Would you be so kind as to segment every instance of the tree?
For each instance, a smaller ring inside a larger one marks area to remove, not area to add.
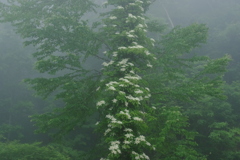
[[[56,109],[52,112],[32,117],[39,127],[39,131],[44,132],[53,129],[62,135],[82,125],[89,119],[99,117],[98,130],[104,134],[102,144],[105,151],[101,156],[111,159],[147,159],[151,156],[156,159],[203,159],[205,158],[196,152],[194,138],[195,132],[187,129],[189,106],[200,101],[206,96],[221,97],[221,77],[229,60],[227,56],[217,60],[212,60],[207,57],[189,57],[183,53],[188,53],[193,49],[206,41],[207,28],[203,25],[194,24],[185,28],[176,27],[170,32],[161,37],[162,29],[160,24],[155,21],[145,22],[145,13],[150,5],[150,1],[144,0],[110,0],[104,5],[111,6],[111,11],[102,14],[102,23],[98,21],[94,22],[86,20],[92,16],[92,11],[96,11],[96,5],[89,0],[68,0],[64,1],[54,0],[50,1],[38,0],[32,0],[26,1],[16,0],[1,4],[1,13],[2,21],[12,23],[16,30],[25,40],[25,44],[37,46],[37,51],[33,55],[37,58],[36,69],[43,73],[52,75],[41,78],[29,79],[25,81],[32,85],[39,95],[46,97],[52,93],[58,98],[66,102],[64,107]],[[156,40],[146,36],[147,31],[160,37]],[[96,65],[89,64],[90,61],[94,61]],[[103,70],[99,69],[101,62],[103,66]],[[164,150],[165,144],[171,144]],[[146,148],[152,149],[157,151],[150,151]],[[167,107],[166,111],[163,106]]]
[[[0,143],[0,153],[1,159],[6,160],[10,160],[8,159],[15,160],[26,160],[24,159],[33,160],[37,160],[35,159],[42,160],[50,160],[48,159],[57,160],[69,160],[68,154],[64,153],[62,153],[52,146],[46,146],[42,147],[41,148],[40,143],[28,144],[20,144],[16,142],[12,142],[10,143]]]

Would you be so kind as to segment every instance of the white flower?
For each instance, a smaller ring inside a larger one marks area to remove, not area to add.
[[[134,3],[129,3],[129,5],[137,5]]]
[[[104,100],[97,102],[96,106],[97,104],[97,106],[101,106],[106,103],[105,102]]]
[[[112,100],[114,104],[115,103],[117,102],[117,99],[114,99]]]
[[[155,109],[157,108],[153,106],[152,108]]]
[[[101,64],[106,67],[106,66],[110,65],[108,63],[104,62]]]
[[[143,135],[139,135],[141,136],[135,138],[135,144],[140,144],[138,143],[142,142],[146,141],[144,136]]]
[[[145,18],[140,16],[137,17],[143,20],[145,20]]]
[[[143,3],[143,2],[139,0],[135,0],[135,2],[142,3]]]
[[[131,119],[131,117],[128,110],[125,109],[125,112],[121,111],[120,111],[119,115],[120,114],[127,116],[128,119]]]
[[[147,55],[150,55],[150,52],[148,51],[143,52]]]
[[[105,132],[104,135],[105,136],[112,130],[108,128]]]
[[[137,19],[137,17],[133,15],[130,13],[129,12],[128,17],[132,18]]]
[[[121,94],[125,95],[126,93],[122,91],[119,91],[119,94]]]
[[[138,45],[137,42],[131,42],[135,45]]]
[[[113,57],[116,57],[117,56],[117,52],[113,52]]]
[[[141,24],[138,24],[137,26],[138,28],[142,28],[145,27]]]
[[[125,47],[118,47],[119,50],[124,49],[128,49]]]
[[[112,115],[108,114],[107,116],[106,114],[106,118],[108,118],[112,120],[116,120]]]
[[[118,6],[117,9],[124,9],[122,6]]]
[[[135,101],[139,101],[141,100],[137,97],[134,97],[131,95],[127,96],[125,96],[127,99]]]
[[[144,11],[144,8],[140,6],[139,7],[141,11]]]
[[[113,91],[117,90],[112,86],[111,85],[108,89]]]
[[[121,151],[119,148],[119,146],[120,142],[118,141],[112,141],[111,143],[111,147],[110,145],[109,150],[110,150],[112,154],[116,154],[119,153],[120,155]]]
[[[117,19],[117,17],[116,16],[112,16],[108,18],[112,20]]]
[[[130,81],[124,78],[122,78],[118,79],[127,83],[132,83]]]
[[[130,144],[132,142],[128,141],[125,140],[123,143],[126,144]]]
[[[153,42],[154,42],[156,41],[152,38],[149,39]]]
[[[129,59],[124,59],[117,64],[121,65],[126,64],[128,60]]]
[[[130,138],[134,136],[132,135],[134,134],[129,133],[125,134],[126,139],[127,138]]]
[[[108,64],[109,65],[113,64],[115,62],[111,60]]]
[[[136,45],[134,46],[130,46],[127,48],[133,49],[137,49],[144,48],[144,47],[140,45]]]
[[[146,142],[146,145],[150,146],[152,145],[148,142]]]
[[[132,154],[137,155],[139,155],[134,151],[132,151]]]
[[[125,68],[121,68],[120,71],[125,71],[127,69]]]
[[[143,93],[143,91],[138,89],[139,90],[133,91],[137,94],[139,94]]]
[[[147,68],[148,67],[152,68],[153,66],[151,64],[147,64]]]
[[[104,5],[108,4],[108,1],[106,1],[102,4]]]
[[[134,64],[130,62],[127,64],[130,66],[134,66]]]
[[[133,130],[129,128],[124,129],[125,132],[132,132]]]
[[[128,107],[128,102],[125,102],[125,106]]]
[[[149,94],[144,97],[145,98],[150,98],[151,96],[151,94]]]
[[[144,121],[142,119],[138,117],[134,117],[133,120],[138,121]]]
[[[129,75],[127,75],[123,78],[135,80],[140,80],[141,78],[141,77],[137,75],[133,76]]]
[[[127,37],[132,38],[136,37],[135,36],[130,34],[127,34]]]

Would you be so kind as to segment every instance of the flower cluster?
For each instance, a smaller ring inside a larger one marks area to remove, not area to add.
[[[97,104],[97,108],[98,107],[103,105],[107,103],[103,100],[98,102],[97,102],[96,106]]]
[[[119,149],[120,142],[118,141],[113,141],[109,144],[111,144],[109,148],[109,150],[110,150],[112,154],[118,154],[116,153],[120,154],[121,152],[120,147]]]
[[[139,154],[134,151],[132,151],[133,156],[134,154],[135,160],[150,160],[150,159],[145,153],[141,154]]]
[[[128,118],[126,119],[131,119],[131,115],[129,114],[129,110],[125,109],[124,111],[120,111],[120,113],[118,114],[126,116]]]

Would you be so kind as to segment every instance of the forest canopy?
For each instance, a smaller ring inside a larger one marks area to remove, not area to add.
[[[225,76],[238,70],[234,60],[236,55],[222,54],[221,47],[223,38],[239,29],[235,24],[231,24],[225,29],[215,29],[214,32],[221,30],[216,38],[212,36],[213,29],[209,25],[194,22],[188,25],[175,25],[177,16],[172,16],[169,8],[177,4],[181,7],[174,12],[189,8],[179,4],[175,1],[125,0],[109,0],[103,3],[91,0],[27,0],[9,0],[0,2],[0,20],[5,25],[11,24],[15,33],[22,38],[17,42],[8,41],[16,48],[11,50],[5,46],[6,51],[1,51],[1,62],[11,63],[11,59],[18,55],[19,65],[24,65],[26,69],[26,75],[19,79],[25,81],[23,86],[15,85],[12,89],[25,88],[23,92],[13,96],[7,87],[3,90],[4,94],[0,100],[0,109],[7,113],[1,120],[0,126],[1,144],[8,144],[0,150],[0,155],[18,155],[22,149],[30,147],[35,153],[47,155],[41,159],[51,158],[60,159],[142,160],[177,160],[181,159],[202,160],[208,159],[213,160],[236,160],[240,158],[239,147],[239,103],[240,84],[236,75],[229,78]],[[25,117],[24,123],[30,126],[34,123],[35,127],[30,128],[40,134],[49,134],[52,140],[38,139],[46,143],[31,143],[37,141],[27,140],[28,144],[21,143],[20,137],[25,135],[14,135],[14,131],[21,130],[16,117],[20,116]],[[26,91],[26,84],[35,90],[34,95],[41,96],[44,101],[32,96],[32,91]],[[0,65],[0,75],[7,75],[8,66]],[[6,79],[1,80],[3,84],[17,84]],[[21,42],[29,48],[20,50],[18,46]],[[29,69],[33,62],[36,73]],[[231,1],[233,7],[240,3]],[[29,153],[25,149],[24,153],[25,159]],[[209,6],[213,5],[214,1],[209,1]],[[5,33],[11,28],[3,28]],[[181,0],[186,4],[192,5],[185,0]],[[228,67],[232,56],[233,60]],[[9,151],[14,147],[14,152]],[[0,37],[6,36],[1,33]],[[160,19],[159,13],[163,15]],[[216,56],[218,51],[220,56]]]

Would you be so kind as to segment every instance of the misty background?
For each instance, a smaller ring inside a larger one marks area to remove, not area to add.
[[[0,24],[0,129],[1,141],[5,142],[18,140],[22,143],[31,143],[39,141],[46,145],[51,142],[52,138],[47,134],[34,134],[34,130],[38,128],[31,122],[31,115],[43,113],[50,111],[54,108],[65,106],[61,100],[55,100],[51,95],[46,99],[36,96],[34,91],[22,81],[27,78],[44,77],[49,75],[38,73],[34,68],[35,60],[32,55],[36,49],[32,46],[25,46],[22,44],[23,40],[14,32],[14,29],[9,23],[4,24]],[[201,55],[206,55],[212,58],[219,58],[227,54],[231,56],[232,60],[228,66],[228,70],[224,77],[226,82],[226,86],[239,83],[240,77],[240,0],[156,0],[147,13],[147,16],[158,21],[162,24],[168,26],[165,32],[169,32],[173,27],[180,26],[185,27],[193,23],[204,23],[209,29],[209,33],[207,43],[200,48],[195,49],[191,52]],[[93,126],[87,125],[80,129],[71,132],[66,141],[74,143],[74,149],[86,150],[92,147],[94,144],[96,133],[93,133]],[[225,93],[230,95],[227,102],[231,104],[235,113],[240,115],[240,104],[239,100],[240,92],[240,88],[235,88],[236,94],[233,95],[232,89],[228,88]],[[102,62],[96,59],[90,59],[87,64],[89,68],[98,68]],[[100,16],[93,13],[85,16],[94,22]],[[105,1],[95,0],[96,3],[102,4]],[[86,138],[85,134],[91,136]],[[2,3],[7,1],[1,0]],[[74,140],[70,139],[74,136]]]

